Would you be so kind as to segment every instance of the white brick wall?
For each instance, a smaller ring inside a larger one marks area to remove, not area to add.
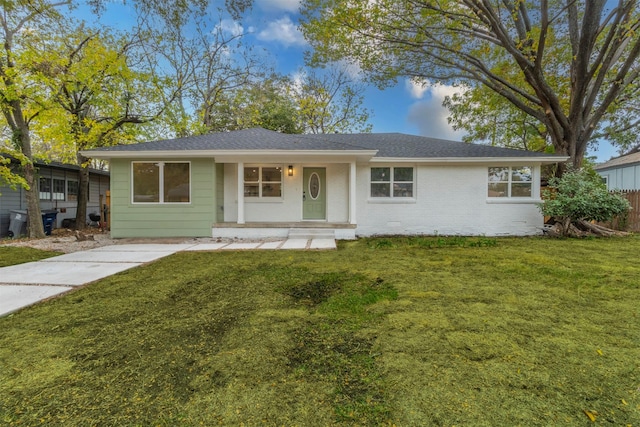
[[[373,166],[414,166],[415,178],[414,199],[370,199],[370,164],[362,164],[357,166],[357,198],[356,203],[357,225],[356,234],[360,236],[405,234],[450,235],[527,235],[540,234],[544,220],[535,203],[540,200],[536,197],[526,202],[487,197],[487,168],[491,165],[447,165],[377,164]],[[302,166],[327,167],[327,222],[348,222],[349,216],[349,164],[294,164],[295,173],[293,177],[284,176],[283,188],[284,198],[275,202],[245,202],[245,222],[300,222],[302,217]],[[225,164],[224,216],[225,222],[235,222],[237,218],[237,173],[235,164]],[[540,167],[535,165],[533,195],[539,195]]]
[[[515,203],[511,200],[488,199],[487,194],[487,165],[475,166],[414,166],[416,184],[414,191],[415,198],[410,200],[394,199],[381,200],[369,197],[370,174],[370,165],[359,165],[357,173],[358,190],[356,235],[365,236],[382,234],[475,235],[525,235],[540,234],[543,222],[543,218],[533,200],[528,203]],[[533,194],[539,194],[539,166],[534,169],[534,183]]]

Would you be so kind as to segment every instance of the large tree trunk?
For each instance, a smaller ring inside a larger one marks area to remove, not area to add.
[[[79,175],[77,203],[76,220],[76,230],[83,230],[87,228],[87,204],[90,178],[89,177],[89,172],[88,165],[89,159],[78,153],[77,156],[77,160],[80,167]]]
[[[30,189],[25,190],[27,204],[28,218],[28,236],[31,238],[41,238],[45,237],[41,210],[39,202],[38,180],[33,163],[29,163],[24,166],[24,177]]]
[[[15,113],[15,119],[13,123],[12,136],[24,155],[30,160],[23,168],[24,177],[28,185],[29,189],[25,190],[28,215],[27,214],[28,236],[31,238],[43,238],[45,237],[39,198],[39,186],[38,179],[33,162],[29,128],[22,115],[22,111],[19,104],[15,103],[14,109]]]

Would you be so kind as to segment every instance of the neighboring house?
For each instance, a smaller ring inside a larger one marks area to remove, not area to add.
[[[58,210],[55,228],[60,228],[65,220],[75,219],[77,206],[78,178],[79,167],[75,165],[62,164],[57,162],[45,163],[36,162],[39,177],[38,184],[38,189],[40,200],[40,206],[42,210]],[[10,211],[27,209],[25,190],[19,187],[15,190],[8,186],[0,184],[0,237],[6,237],[10,222]],[[90,183],[88,195],[87,213],[100,213],[100,195],[104,196],[109,188],[109,172],[90,169]]]
[[[595,166],[595,170],[602,176],[606,183],[609,190],[640,190],[640,152],[634,153],[612,159],[604,163]]]
[[[543,219],[536,205],[540,200],[541,165],[565,161],[567,157],[401,134],[352,134],[288,135],[259,128],[83,151],[84,156],[110,160],[111,180],[111,233],[114,238],[137,237],[202,236],[252,238],[271,236],[285,237],[305,229],[325,229],[339,238],[348,239],[356,236],[413,234],[506,235],[530,235],[542,233]]]

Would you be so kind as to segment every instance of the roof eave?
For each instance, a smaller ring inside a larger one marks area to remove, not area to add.
[[[599,165],[601,166],[596,165],[593,170],[600,171],[605,171],[613,169],[629,167],[634,167],[640,165],[640,162],[636,161],[635,162],[623,163],[611,165],[603,166],[605,165]]]
[[[138,150],[123,150],[113,151],[91,150],[81,151],[81,154],[86,157],[106,160],[120,158],[150,159],[171,157],[169,158],[191,158],[195,157],[206,158],[206,157],[224,159],[248,157],[254,157],[258,156],[268,158],[277,158],[303,156],[306,157],[312,156],[323,157],[346,157],[371,158],[377,154],[377,150],[281,150],[276,149],[272,150],[148,150],[144,151]]]
[[[371,159],[371,163],[411,163],[434,164],[484,164],[488,163],[495,164],[536,163],[545,164],[561,163],[566,161],[570,158],[567,156],[541,156],[535,157],[530,157],[444,157],[422,158],[388,157],[376,157]]]

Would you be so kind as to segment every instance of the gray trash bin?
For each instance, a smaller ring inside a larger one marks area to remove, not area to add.
[[[27,215],[27,211],[19,210],[10,210],[10,223],[9,227],[8,236],[12,238],[16,237],[20,237],[21,235],[26,234]]]

